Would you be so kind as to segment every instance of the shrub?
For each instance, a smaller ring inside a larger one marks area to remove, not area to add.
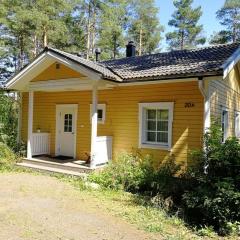
[[[141,191],[146,188],[151,180],[151,175],[153,172],[152,161],[150,156],[146,156],[142,157],[139,153],[133,154],[135,153],[121,153],[114,162],[112,162],[100,173],[95,173],[89,176],[90,180],[95,182],[106,188],[117,189],[121,189],[127,191],[133,192],[135,193]]]
[[[19,105],[18,101],[16,99],[15,94],[11,93],[7,93],[1,90],[0,91],[0,142],[4,142],[8,146],[15,151],[19,151],[19,147],[17,141],[17,130]]]
[[[182,197],[185,213],[189,221],[195,224],[202,225],[213,226],[220,234],[225,235],[230,233],[233,228],[229,227],[240,221],[240,187],[239,183],[240,177],[240,146],[238,138],[229,138],[223,143],[221,142],[222,134],[220,126],[216,123],[214,123],[204,138],[205,150],[196,152],[192,156],[198,163],[198,168],[190,174],[191,178],[194,183],[193,188],[185,192]]]
[[[153,164],[153,159],[148,155],[143,156],[139,153],[124,153],[119,155],[116,160],[109,164],[102,172],[98,173],[94,173],[90,175],[89,180],[95,182],[99,184],[103,187],[118,190],[120,189],[134,193],[138,193],[150,196],[150,197],[161,196],[163,200],[174,197],[174,202],[178,202],[185,189],[186,181],[183,179],[175,177],[176,173],[180,170],[180,166],[176,165],[174,159],[170,158],[162,164],[158,169],[154,169]]]
[[[16,162],[17,158],[11,149],[3,143],[0,142],[0,168],[10,167]]]

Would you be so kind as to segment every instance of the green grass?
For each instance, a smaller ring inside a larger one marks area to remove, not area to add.
[[[66,176],[59,174],[51,174],[51,176],[56,178],[60,181],[70,184],[76,189],[84,200],[94,202],[102,211],[117,217],[121,218],[143,230],[157,235],[157,239],[176,240],[201,239],[239,239],[233,236],[225,238],[221,238],[214,233],[210,228],[203,228],[202,230],[198,231],[186,226],[182,220],[176,216],[169,216],[163,209],[154,207],[147,198],[121,191],[105,190],[95,190],[87,188],[82,180],[76,177]],[[7,167],[0,167],[0,172],[13,172],[15,173],[22,172],[39,175],[38,174],[44,175],[41,173],[26,169],[13,166]]]

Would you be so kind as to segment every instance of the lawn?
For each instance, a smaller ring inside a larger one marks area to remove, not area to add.
[[[0,239],[93,239],[91,240],[100,239],[105,240],[112,239],[116,240],[121,239],[194,239],[221,239],[206,228],[199,233],[185,226],[183,222],[177,217],[169,217],[162,209],[158,209],[153,207],[140,197],[132,194],[119,191],[101,190],[93,190],[85,187],[82,181],[75,178],[58,175],[51,176],[43,174],[39,174],[28,172],[23,172],[14,170],[13,172],[5,171],[0,174],[1,187],[0,196]],[[203,237],[202,234],[209,235]]]

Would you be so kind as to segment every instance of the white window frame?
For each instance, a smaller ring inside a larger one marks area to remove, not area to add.
[[[228,137],[229,129],[229,112],[227,108],[222,108],[221,115],[221,128],[223,132],[222,142],[224,143]],[[227,113],[225,118],[223,120],[223,113],[225,112]],[[224,123],[224,129],[223,129],[222,125],[223,126]]]
[[[235,109],[234,116],[234,129],[235,137],[240,138],[240,111],[236,111]]]
[[[102,120],[98,119],[98,123],[100,124],[104,124],[106,119],[106,104],[98,104],[97,106],[97,110],[102,110],[103,115],[102,116]],[[92,104],[90,104],[90,121],[91,123],[92,108]]]
[[[168,150],[170,151],[172,146],[172,129],[173,117],[174,103],[172,102],[156,102],[154,103],[139,103],[139,148],[159,149]],[[168,143],[166,144],[154,143],[146,142],[145,139],[145,129],[146,115],[146,111],[144,111],[148,109],[156,109],[167,110],[169,111],[168,128]]]

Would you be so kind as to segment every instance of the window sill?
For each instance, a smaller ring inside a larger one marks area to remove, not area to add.
[[[157,149],[162,150],[171,151],[171,147],[166,145],[149,144],[148,143],[144,144],[146,143],[141,143],[139,146],[139,148],[152,149]]]

